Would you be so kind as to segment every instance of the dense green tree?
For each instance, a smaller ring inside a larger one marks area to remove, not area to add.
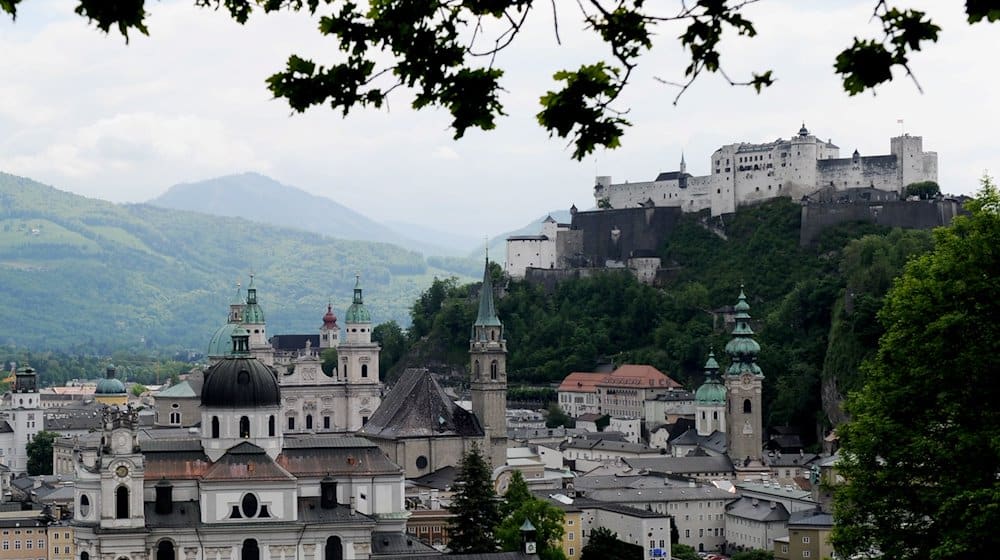
[[[362,107],[383,107],[392,91],[403,85],[413,90],[412,108],[440,107],[450,112],[456,139],[469,128],[494,129],[497,118],[505,114],[502,99],[504,70],[496,55],[515,42],[531,14],[551,10],[555,23],[553,34],[559,40],[559,25],[569,19],[593,32],[606,46],[611,57],[587,61],[577,68],[553,71],[554,89],[541,94],[537,120],[550,134],[573,139],[573,157],[580,160],[599,146],[616,148],[628,123],[617,102],[643,56],[663,37],[677,37],[688,63],[683,76],[669,83],[678,89],[675,103],[695,80],[706,73],[720,75],[731,85],[751,86],[758,92],[774,83],[772,70],[760,70],[734,82],[724,71],[720,43],[724,35],[754,36],[757,29],[744,10],[749,1],[701,0],[669,5],[632,0],[589,0],[570,7],[527,0],[344,3],[332,8],[319,0],[282,2],[270,0],[195,0],[196,6],[225,7],[236,21],[245,23],[253,11],[305,11],[317,19],[320,34],[334,38],[342,55],[326,66],[296,55],[289,56],[285,69],[268,78],[269,91],[299,112],[324,103],[343,113]],[[940,29],[923,11],[897,9],[884,0],[874,1],[874,13],[858,9],[859,24],[874,16],[883,31],[875,38],[857,38],[831,62],[847,93],[854,95],[893,79],[893,68],[912,76],[910,54],[937,40]],[[148,34],[143,1],[80,0],[75,11],[107,32],[114,27],[127,38],[130,30]],[[966,0],[968,23],[1000,20],[1000,9],[993,0]],[[0,9],[14,16],[21,0],[0,0]]]
[[[731,560],[774,560],[774,555],[773,551],[769,551],[756,549],[754,550],[742,551],[734,553],[731,558]]]
[[[408,349],[408,344],[406,336],[403,330],[396,321],[390,321],[375,326],[372,331],[372,339],[381,345],[380,360],[380,378],[385,381],[387,372],[391,366],[401,359]]]
[[[935,181],[923,181],[922,182],[912,183],[906,186],[904,194],[907,197],[916,196],[923,200],[928,200],[933,198],[940,194],[940,187]]]
[[[563,427],[575,427],[575,421],[564,412],[557,402],[550,402],[548,408],[546,418],[546,427],[550,428]]]
[[[339,366],[338,352],[336,348],[327,348],[322,351],[320,355],[321,359],[321,369],[325,375],[332,376]]]
[[[491,479],[492,472],[489,464],[477,446],[474,446],[463,456],[456,479],[455,489],[450,510],[455,515],[449,527],[451,550],[457,553],[473,553],[494,552],[497,547],[497,541],[494,535],[494,528],[500,524],[501,518],[498,501],[494,491]]]
[[[148,391],[148,388],[144,385],[138,383],[132,384],[131,391],[132,395],[139,397],[144,393]]]
[[[690,546],[677,543],[679,544],[673,544],[671,548],[671,554],[674,560],[701,560],[694,548]]]
[[[28,475],[32,476],[41,475],[49,475],[53,474],[53,442],[60,434],[44,430],[37,433],[26,446],[26,451],[28,459],[27,468]]]
[[[501,512],[504,517],[508,516],[527,502],[534,499],[521,472],[515,470],[512,475],[506,492],[503,497],[503,504],[501,508]]]
[[[580,560],[640,560],[644,557],[642,547],[621,541],[617,538],[617,534],[604,527],[596,527],[591,532],[587,543],[581,550]]]
[[[502,549],[506,551],[516,551],[521,549],[521,533],[520,529],[526,519],[536,528],[536,540],[538,555],[544,560],[565,560],[565,555],[562,550],[561,543],[564,531],[563,526],[564,514],[561,509],[544,500],[529,497],[506,516],[496,529],[496,535],[501,544]]]
[[[833,542],[841,556],[849,557],[860,554],[910,560],[990,557],[1000,546],[1000,480],[997,475],[1000,470],[1000,384],[995,373],[1000,370],[1000,297],[1000,195],[991,180],[984,178],[982,191],[966,206],[972,215],[957,217],[949,227],[935,229],[932,251],[910,261],[885,298],[879,318],[885,329],[876,356],[863,368],[866,378],[863,388],[849,397],[847,408],[853,419],[839,429],[842,446],[837,470],[846,482],[836,489]]]

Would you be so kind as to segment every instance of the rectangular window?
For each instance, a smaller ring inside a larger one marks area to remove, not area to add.
[[[802,557],[805,558],[807,558],[811,556],[811,552],[808,550],[804,550],[802,553]]]
[[[323,425],[324,429],[330,429],[331,424],[329,416],[324,416],[323,421]]]
[[[64,552],[65,554],[69,554],[70,552],[70,548],[69,546],[65,546],[64,548]]]
[[[9,541],[5,540],[3,541],[2,542],[2,549],[5,550],[9,550],[10,546]]]
[[[781,548],[782,553],[787,553],[788,551],[788,546],[787,544],[783,544],[782,543]]]
[[[575,536],[573,532],[569,532],[568,535],[568,540],[571,541],[575,540]]]
[[[569,555],[571,556],[575,556],[575,549],[571,547],[569,549]]]
[[[810,543],[811,540],[809,536],[803,536],[802,538],[802,542],[803,544],[807,544]]]

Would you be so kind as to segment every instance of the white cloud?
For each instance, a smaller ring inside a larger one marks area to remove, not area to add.
[[[706,75],[673,106],[676,90],[655,81],[654,77],[681,78],[686,60],[675,40],[680,27],[658,29],[656,49],[644,58],[620,104],[635,125],[627,131],[622,147],[574,163],[564,139],[550,139],[537,125],[538,97],[552,87],[552,72],[606,57],[606,50],[579,24],[574,3],[559,3],[562,46],[555,46],[549,10],[535,10],[518,44],[497,59],[506,70],[503,100],[509,113],[492,132],[467,131],[465,139],[454,142],[445,111],[412,112],[406,92],[390,101],[389,109],[357,111],[345,118],[323,106],[294,115],[283,101],[272,99],[263,82],[293,51],[326,63],[338,54],[333,39],[320,37],[311,18],[298,14],[255,15],[245,27],[235,23],[222,11],[196,9],[189,0],[149,3],[151,37],[134,36],[128,46],[117,34],[103,35],[73,13],[73,0],[23,2],[15,24],[0,18],[0,48],[4,78],[0,83],[0,167],[68,190],[115,200],[145,200],[177,182],[254,169],[378,217],[457,228],[476,234],[502,231],[554,208],[590,207],[593,175],[610,174],[617,180],[643,180],[676,166],[683,149],[691,172],[706,173],[709,154],[722,143],[789,137],[804,119],[811,130],[850,151],[857,147],[864,154],[885,153],[902,117],[911,133],[924,135],[925,148],[939,151],[941,182],[947,190],[971,192],[984,167],[998,169],[996,154],[989,147],[1000,120],[988,94],[1000,86],[992,57],[997,35],[996,26],[964,24],[961,3],[909,2],[929,12],[944,28],[940,42],[915,56],[912,64],[926,92],[923,96],[902,76],[876,95],[846,96],[832,70],[833,58],[854,36],[878,32],[869,20],[871,1],[776,0],[752,5],[749,14],[759,28],[757,38],[727,38],[723,44],[726,68],[736,78],[771,67],[779,81],[762,95],[726,85],[718,76]]]

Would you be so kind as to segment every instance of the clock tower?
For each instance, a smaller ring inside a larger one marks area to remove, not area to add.
[[[749,305],[741,285],[738,302],[734,308],[736,324],[732,332],[733,338],[726,344],[725,350],[731,362],[726,372],[725,381],[727,406],[726,415],[727,427],[728,453],[737,469],[761,465],[761,454],[763,441],[762,422],[762,384],[764,377],[757,363],[760,347],[753,337],[754,333],[750,326]]]
[[[100,526],[104,529],[145,529],[143,502],[144,461],[139,449],[137,436],[138,420],[138,412],[132,408],[106,407],[103,412],[102,433],[102,443],[100,451],[100,494],[99,498]]]

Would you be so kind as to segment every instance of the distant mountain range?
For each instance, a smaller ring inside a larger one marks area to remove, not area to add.
[[[315,332],[329,301],[341,317],[349,305],[356,272],[360,272],[366,301],[376,323],[392,319],[408,325],[408,309],[434,277],[455,274],[429,266],[422,255],[385,243],[335,239],[306,232],[256,223],[243,218],[222,217],[145,205],[120,205],[75,195],[18,176],[0,174],[0,344],[47,348],[73,349],[90,354],[145,346],[205,349],[214,330],[224,322],[237,280],[246,286],[250,272],[255,272],[259,296],[271,334]]]
[[[428,255],[460,256],[466,253],[471,245],[455,243],[460,239],[442,232],[401,224],[394,227],[382,224],[329,198],[311,194],[296,187],[283,184],[269,177],[255,173],[244,173],[195,182],[175,185],[162,195],[148,201],[149,205],[221,216],[238,217],[275,226],[305,230],[340,239],[369,241],[390,243]]]
[[[376,323],[394,319],[406,327],[410,306],[435,277],[457,276],[465,282],[482,273],[481,249],[461,257],[429,257],[388,243],[398,233],[334,202],[282,185],[260,175],[240,175],[174,187],[154,204],[121,205],[71,194],[26,178],[0,173],[0,318],[0,344],[46,349],[58,348],[91,354],[138,347],[204,349],[215,329],[224,322],[237,280],[245,286],[252,271],[271,334],[315,332],[329,301],[341,317],[349,304],[356,272],[360,273],[366,301]],[[341,239],[302,230],[260,223],[260,208],[272,210],[284,220],[300,215],[294,225],[341,224],[336,234],[379,231],[381,242]],[[198,212],[168,208],[173,205],[195,206],[198,191],[206,197]],[[491,249],[491,258],[503,257],[503,249]],[[209,209],[226,215],[208,215]]]

